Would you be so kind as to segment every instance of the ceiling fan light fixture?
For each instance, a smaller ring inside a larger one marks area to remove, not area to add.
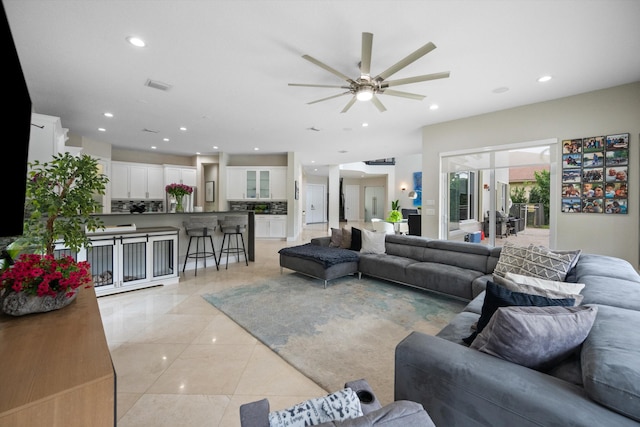
[[[362,101],[370,101],[373,97],[374,92],[372,87],[368,86],[361,86],[357,91],[356,96],[357,100]]]

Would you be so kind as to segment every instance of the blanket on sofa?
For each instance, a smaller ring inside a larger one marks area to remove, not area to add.
[[[303,245],[288,247],[279,250],[280,254],[314,261],[321,264],[326,268],[330,267],[337,264],[348,262],[356,262],[360,259],[358,253],[348,249],[325,247],[308,243]]]

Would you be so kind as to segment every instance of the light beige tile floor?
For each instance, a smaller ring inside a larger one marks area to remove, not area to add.
[[[192,271],[187,271],[176,285],[162,286],[102,297],[98,301],[106,334],[117,376],[117,424],[122,427],[133,426],[188,426],[229,427],[240,426],[239,409],[241,404],[268,397],[272,409],[281,409],[310,398],[328,393],[295,369],[201,297],[204,293],[254,282],[266,277],[280,274],[277,252],[280,248],[308,242],[314,236],[325,235],[326,224],[306,227],[298,241],[260,240],[256,242],[256,260],[247,266],[243,263],[230,264],[228,270],[221,268],[219,272],[213,267],[198,270],[197,278]]]
[[[213,267],[198,270],[198,277],[188,270],[178,284],[158,287],[102,297],[98,299],[104,327],[117,375],[117,417],[119,427],[172,426],[187,426],[230,427],[239,426],[239,408],[241,404],[268,397],[273,410],[284,408],[309,398],[323,395],[327,392],[292,367],[218,310],[201,298],[204,293],[255,282],[269,276],[280,275],[277,252],[280,248],[308,242],[312,236],[326,235],[326,223],[305,227],[299,240],[292,242],[277,240],[256,240],[256,260],[247,266],[243,263],[230,264],[228,270],[222,268],[218,271]],[[360,227],[365,224],[349,224]]]

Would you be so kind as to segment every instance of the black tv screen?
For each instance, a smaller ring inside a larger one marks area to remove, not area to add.
[[[0,1],[2,16],[0,16],[1,38],[1,49],[3,60],[3,73],[6,77],[7,85],[11,89],[5,93],[6,104],[5,113],[1,115],[2,129],[8,130],[9,138],[4,142],[12,150],[6,150],[0,157],[0,168],[3,178],[2,193],[4,197],[0,222],[0,237],[19,236],[23,234],[24,212],[27,168],[32,106],[27,86],[4,8]]]

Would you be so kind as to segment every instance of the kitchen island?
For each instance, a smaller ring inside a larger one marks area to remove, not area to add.
[[[91,248],[81,250],[76,254],[77,260],[86,260],[90,263],[96,294],[100,296],[153,286],[174,284],[178,282],[185,260],[188,241],[183,225],[189,218],[201,216],[217,216],[220,221],[229,216],[247,216],[248,222],[247,231],[244,236],[247,247],[247,257],[249,261],[255,261],[255,216],[253,211],[226,211],[228,212],[176,213],[141,213],[133,214],[119,213],[98,215],[104,224],[104,228],[87,233],[92,243]],[[214,245],[219,258],[223,234],[217,228],[213,235]],[[186,262],[186,274],[195,267],[195,262]],[[56,250],[72,255],[69,250],[59,245]]]

